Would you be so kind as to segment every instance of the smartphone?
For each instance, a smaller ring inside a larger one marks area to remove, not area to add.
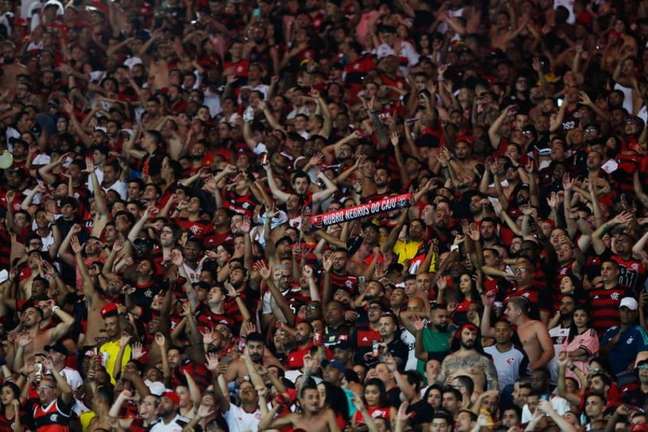
[[[9,274],[7,270],[5,269],[4,269],[0,271],[0,283],[3,283],[9,279]]]
[[[557,106],[560,107],[563,105],[564,101],[565,100],[561,97],[562,98],[557,98]]]
[[[268,162],[268,153],[266,152],[267,153],[263,153],[261,157],[261,163],[262,165],[266,165]]]

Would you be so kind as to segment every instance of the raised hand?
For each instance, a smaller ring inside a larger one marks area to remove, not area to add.
[[[271,271],[264,261],[257,261],[253,266],[253,267],[259,274],[262,278],[262,279],[266,281],[270,279],[272,275]]]
[[[225,288],[227,292],[226,291],[227,296],[232,297],[237,297],[238,295],[238,293],[232,284],[228,282],[227,281],[224,285]]]
[[[425,327],[425,321],[421,318],[420,317],[415,319],[413,323],[414,328],[418,331],[422,331]]]
[[[440,277],[437,281],[436,285],[441,291],[445,290],[447,287],[447,281],[445,277]]]
[[[161,349],[165,348],[166,344],[166,339],[165,335],[159,332],[155,334],[155,342]]]
[[[133,399],[133,395],[131,391],[127,389],[123,389],[118,396],[120,399],[125,400],[131,400]]]
[[[250,334],[256,331],[256,327],[254,323],[250,321],[246,321],[241,325],[240,334],[241,337],[245,337]]]
[[[120,338],[119,341],[119,345],[120,347],[124,347],[128,345],[128,344],[132,338],[131,336],[127,334],[123,334]]]
[[[407,422],[413,413],[408,414],[407,411],[409,407],[409,402],[405,401],[400,404],[397,414],[396,419],[399,422]]]
[[[72,251],[76,254],[80,254],[82,250],[82,247],[77,236],[73,235],[70,240],[70,245],[72,249]]]
[[[188,301],[187,301],[182,304],[182,308],[181,315],[185,317],[191,317],[193,313],[191,303]]]
[[[204,419],[209,417],[215,413],[215,411],[210,407],[201,404],[198,409],[196,414],[198,418]]]
[[[467,236],[472,240],[476,242],[480,242],[480,231],[478,227],[474,224],[470,224],[467,228],[466,233]]]
[[[248,217],[244,217],[238,225],[238,227],[239,231],[245,234],[249,233],[251,229],[251,222],[249,218]]]
[[[16,341],[20,347],[24,348],[32,342],[32,337],[27,333],[20,333]]]
[[[573,188],[575,183],[574,179],[571,178],[569,174],[565,174],[562,179],[563,187],[565,191],[571,191]]]
[[[143,346],[140,342],[136,342],[132,344],[131,349],[131,356],[133,360],[137,360],[142,358],[144,355],[144,351]]]
[[[209,371],[213,373],[216,373],[219,369],[220,361],[218,355],[215,353],[207,353],[205,357],[207,362],[206,366]]]
[[[182,253],[179,249],[173,249],[171,252],[171,259],[172,263],[178,267],[181,267],[184,263],[184,259]]]
[[[55,369],[53,363],[51,359],[47,357],[45,357],[42,361],[43,366],[46,371],[51,371],[52,373]]]
[[[86,172],[89,174],[92,173],[95,169],[94,159],[93,161],[92,157],[86,157],[85,160],[86,165],[86,169],[83,171]]]
[[[303,276],[310,280],[311,279],[313,278],[313,272],[314,274],[312,267],[305,265],[303,268]]]
[[[540,411],[547,415],[549,415],[554,412],[554,409],[549,401],[544,400],[540,400],[537,407]]]
[[[559,196],[556,192],[552,192],[550,196],[550,197],[547,198],[547,203],[549,207],[553,209],[557,208],[560,202]]]
[[[613,221],[617,224],[627,225],[631,222],[633,218],[633,214],[628,211],[624,211],[614,217]]]
[[[488,293],[481,295],[482,302],[484,306],[487,306],[492,307],[495,301],[495,296],[492,292],[488,292]]]
[[[395,147],[398,146],[400,138],[399,137],[398,131],[394,130],[393,130],[390,135],[390,140],[391,144]]]
[[[307,164],[307,166],[313,167],[317,167],[320,166],[324,158],[324,155],[320,153],[315,153],[315,154],[311,156]]]
[[[213,343],[216,339],[215,330],[213,329],[209,329],[211,330],[208,330],[203,333],[201,332],[203,343],[205,345],[209,345]]]
[[[323,267],[326,272],[330,272],[332,268],[333,264],[333,260],[332,255],[328,255],[330,256],[324,257],[323,262]]]
[[[74,112],[74,106],[71,101],[67,99],[63,99],[62,103],[62,107],[65,112],[70,115],[72,115]]]
[[[581,91],[579,95],[579,102],[584,105],[588,106],[592,106],[593,104],[592,100],[591,99],[587,94],[586,92],[582,91]]]

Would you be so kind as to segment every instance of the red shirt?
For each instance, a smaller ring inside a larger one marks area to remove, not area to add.
[[[387,421],[391,420],[390,419],[390,407],[369,407],[368,405],[367,410],[369,415],[373,418],[383,418]],[[354,416],[355,418],[356,424],[364,424],[364,418],[361,412],[357,411]]]
[[[198,238],[202,240],[205,237],[211,233],[212,227],[210,223],[199,220],[197,221],[191,221],[186,218],[177,218],[173,221],[185,231],[190,231],[193,236]]]
[[[618,286],[611,289],[606,289],[603,287],[597,287],[587,291],[590,305],[592,327],[600,332],[604,331],[611,327],[619,325],[619,306],[620,300],[626,295],[626,290]]]

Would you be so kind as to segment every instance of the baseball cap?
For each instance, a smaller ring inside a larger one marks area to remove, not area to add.
[[[326,367],[332,367],[336,369],[342,373],[344,373],[346,369],[346,367],[343,363],[338,360],[331,360],[333,361],[329,361],[325,366]]]
[[[638,310],[638,302],[632,297],[624,297],[621,301],[619,305],[619,308],[625,307],[629,309],[630,310],[634,311]]]
[[[168,390],[163,393],[162,393],[161,397],[169,399],[172,402],[176,405],[179,405],[180,399],[178,395],[175,391],[169,390]]]
[[[102,318],[106,318],[110,316],[113,316],[118,314],[118,305],[114,303],[108,303],[100,311]]]

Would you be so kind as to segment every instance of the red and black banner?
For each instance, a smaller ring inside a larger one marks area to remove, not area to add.
[[[361,218],[375,215],[381,213],[409,207],[411,205],[412,193],[407,193],[399,195],[387,197],[374,201],[349,208],[345,208],[338,210],[316,215],[310,217],[309,221],[312,226],[324,227],[350,221]]]

